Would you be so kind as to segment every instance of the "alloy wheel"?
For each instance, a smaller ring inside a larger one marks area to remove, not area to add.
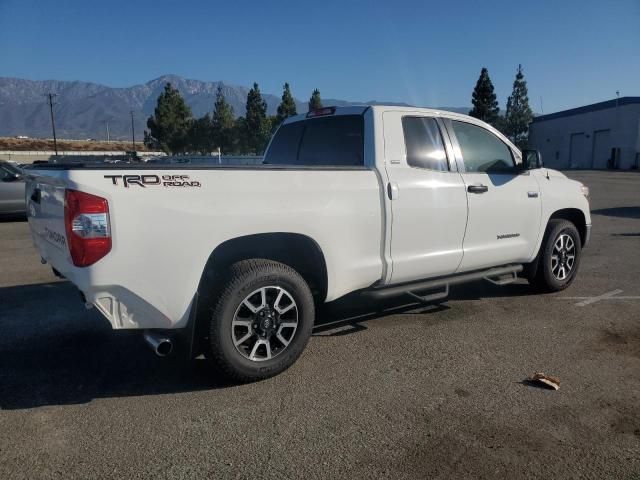
[[[236,310],[232,322],[232,340],[237,351],[246,358],[255,362],[270,360],[279,355],[289,346],[295,335],[298,325],[299,314],[297,305],[292,295],[282,287],[276,286],[266,286],[254,291],[244,298]]]
[[[575,264],[576,252],[575,243],[572,237],[565,233],[559,235],[554,243],[553,251],[551,257],[551,269],[554,276],[557,280],[563,281],[567,279],[571,273]]]

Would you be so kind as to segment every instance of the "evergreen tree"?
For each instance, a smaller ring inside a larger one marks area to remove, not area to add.
[[[515,144],[521,149],[527,147],[529,125],[533,118],[533,114],[529,105],[527,85],[523,75],[521,65],[519,65],[513,87],[512,95],[508,97],[505,120],[505,133],[511,140]]]
[[[268,116],[267,118],[267,122],[269,134],[270,138],[282,123],[282,120],[276,115],[272,116]]]
[[[319,109],[323,107],[320,95],[320,93],[318,89],[314,89],[311,96],[309,101],[308,106],[309,111]]]
[[[267,105],[262,97],[257,83],[254,83],[247,96],[246,113],[244,122],[245,126],[245,144],[249,153],[253,153],[259,155],[263,153],[269,139],[270,131],[270,126],[266,116]]]
[[[247,130],[245,117],[239,117],[235,120],[232,132],[233,145],[232,148],[233,153],[240,154],[245,154],[250,153],[247,144],[247,136],[246,132]]]
[[[288,117],[293,116],[297,114],[295,101],[291,93],[290,88],[288,83],[285,83],[283,89],[282,100],[280,104],[277,109],[277,115],[275,123],[277,127],[278,125]]]
[[[473,107],[469,114],[471,116],[479,119],[495,126],[499,111],[497,98],[494,92],[494,88],[486,68],[482,68],[472,95],[472,101]]]
[[[192,114],[191,110],[182,97],[177,89],[173,88],[171,84],[167,83],[163,91],[158,98],[156,107],[154,113],[147,121],[147,126],[149,129],[149,133],[145,135],[145,145],[150,146],[156,146],[168,153],[183,153],[187,147],[188,137],[188,131],[192,118]]]
[[[211,116],[207,113],[205,116],[191,121],[188,129],[188,152],[196,152],[203,155],[210,154],[214,149],[215,145],[213,133],[213,126]]]
[[[222,87],[218,86],[216,94],[216,98],[212,120],[212,135],[214,145],[220,148],[223,153],[229,153],[233,152],[236,146],[234,144],[236,134],[234,114],[232,106],[228,104],[222,91]]]

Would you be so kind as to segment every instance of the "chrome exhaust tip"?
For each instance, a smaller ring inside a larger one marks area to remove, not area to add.
[[[168,336],[149,331],[146,331],[143,336],[143,337],[146,342],[154,352],[160,357],[165,357],[171,354],[173,350],[173,344],[172,340]]]

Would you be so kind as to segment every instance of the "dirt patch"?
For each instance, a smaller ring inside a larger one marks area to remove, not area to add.
[[[604,349],[610,351],[623,355],[627,355],[640,358],[640,328],[636,328],[629,330],[616,330],[612,328],[608,328],[603,330],[598,341],[599,345]]]
[[[456,388],[454,391],[455,394],[461,397],[466,398],[472,395],[471,394],[469,391],[460,388]]]

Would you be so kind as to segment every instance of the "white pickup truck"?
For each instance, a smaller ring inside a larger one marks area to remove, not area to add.
[[[576,276],[582,250],[589,240],[591,223],[587,187],[543,166],[536,151],[520,152],[508,139],[487,124],[465,115],[420,108],[372,106],[364,107],[325,108],[287,119],[272,139],[261,166],[192,165],[38,165],[28,170],[26,193],[30,228],[43,260],[79,288],[86,303],[95,306],[116,329],[143,329],[147,341],[161,356],[169,353],[180,331],[186,339],[190,355],[205,354],[219,372],[238,381],[251,381],[277,374],[293,364],[304,349],[314,325],[316,304],[332,301],[356,291],[377,297],[407,294],[425,302],[446,296],[450,285],[484,278],[505,284],[522,272],[530,282],[550,292],[566,288]]]

